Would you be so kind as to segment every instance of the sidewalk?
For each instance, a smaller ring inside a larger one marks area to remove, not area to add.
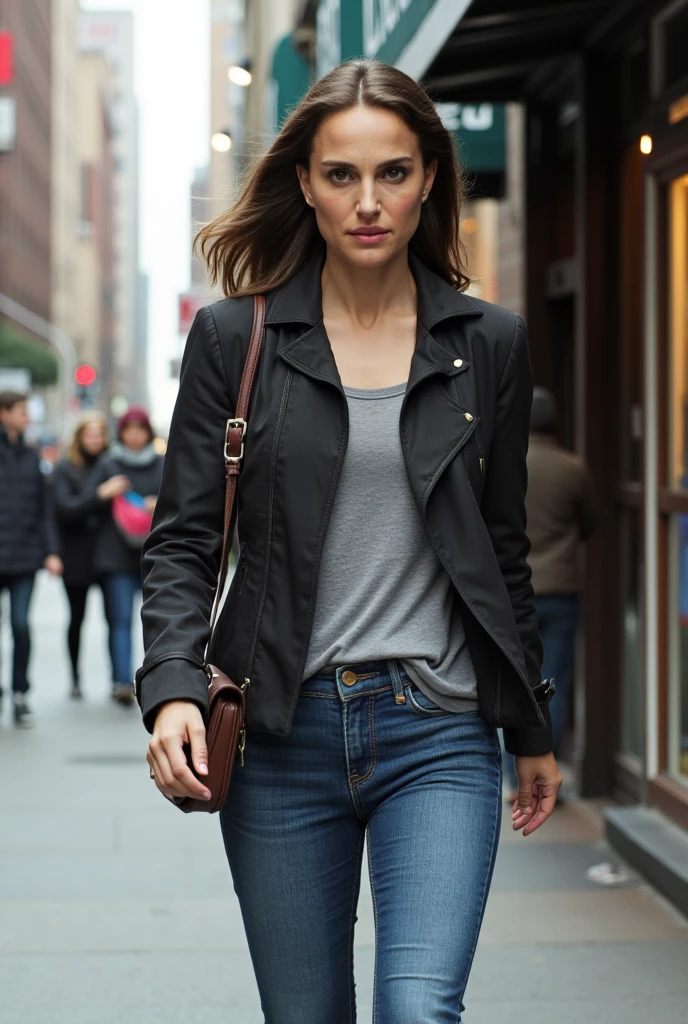
[[[147,740],[135,711],[110,705],[103,629],[94,592],[85,634],[87,648],[86,699],[81,706],[67,701],[68,677],[63,635],[66,610],[60,583],[41,578],[34,606],[35,648],[33,663],[35,729],[21,733],[10,728],[6,701],[0,735],[0,1024],[259,1024],[263,1021],[215,817],[185,816],[165,805],[149,780],[144,755]],[[467,1000],[466,1024],[675,1024],[688,1018],[688,924],[637,878],[626,889],[602,889],[585,878],[586,868],[605,860],[618,860],[601,839],[602,827],[593,807],[580,804],[563,807],[541,833],[526,841],[506,830]],[[373,963],[372,910],[364,881],[357,931],[356,960],[360,1023],[370,1024]],[[5,663],[9,647],[4,633],[2,646]]]

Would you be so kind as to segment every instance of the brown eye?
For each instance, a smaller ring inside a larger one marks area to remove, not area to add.
[[[390,167],[385,172],[387,179],[393,182],[400,182],[404,180],[407,175],[407,173],[405,169],[401,167]]]
[[[330,180],[337,184],[342,184],[347,182],[350,176],[348,171],[343,168],[337,168],[331,172],[328,176]]]

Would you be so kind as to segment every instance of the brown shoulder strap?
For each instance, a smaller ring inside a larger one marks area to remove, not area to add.
[[[229,535],[238,477],[244,452],[244,439],[247,427],[247,414],[254,378],[262,347],[264,332],[265,308],[265,297],[257,294],[254,298],[254,314],[252,330],[247,354],[240,385],[234,418],[227,421],[224,451],[226,482],[223,538],[221,559],[217,588],[210,621],[210,631],[212,635],[228,571]]]

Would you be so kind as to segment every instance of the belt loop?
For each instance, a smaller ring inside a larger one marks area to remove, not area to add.
[[[406,703],[403,680],[402,682],[398,661],[395,659],[389,659],[387,663],[389,674],[392,681],[393,690],[396,704],[401,705]]]

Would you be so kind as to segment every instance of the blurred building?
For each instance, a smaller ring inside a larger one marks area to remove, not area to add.
[[[7,34],[3,43],[7,48],[0,92],[0,292],[47,321],[51,314],[51,144],[52,126],[51,69],[51,0],[4,0],[0,6],[0,30]]]
[[[77,151],[79,174],[79,192],[77,218],[73,225],[76,240],[75,253],[73,335],[81,362],[91,365],[97,370],[98,405],[107,411],[120,383],[115,361],[117,353],[116,342],[114,251],[113,241],[115,141],[113,115],[115,83],[110,61],[102,52],[79,52],[76,65],[76,117],[78,122]]]
[[[80,178],[77,106],[78,100],[78,62],[77,38],[79,11],[79,0],[53,0],[52,7],[52,286],[51,308],[52,321],[73,339],[77,306],[76,275],[77,221],[79,217],[80,193]]]
[[[212,205],[210,197],[209,167],[197,169],[191,187],[190,207],[191,223],[191,237],[193,242],[199,230],[210,221]],[[204,261],[193,250],[191,258],[191,291],[198,293],[207,293],[209,288]]]
[[[210,70],[211,122],[211,140],[208,185],[209,206],[208,219],[215,219],[231,205],[237,180],[244,162],[245,152],[244,115],[245,89],[231,82],[228,75],[229,69],[244,58],[244,0],[211,0],[211,59]]]
[[[145,340],[140,337],[141,323],[137,307],[141,288],[139,265],[138,224],[139,181],[138,164],[139,138],[138,108],[134,92],[134,43],[133,16],[129,11],[82,11],[79,27],[79,46],[82,53],[97,52],[107,57],[113,81],[112,107],[113,172],[114,320],[115,349],[112,370],[112,386],[115,396],[122,396],[131,401],[146,401],[146,365]]]

